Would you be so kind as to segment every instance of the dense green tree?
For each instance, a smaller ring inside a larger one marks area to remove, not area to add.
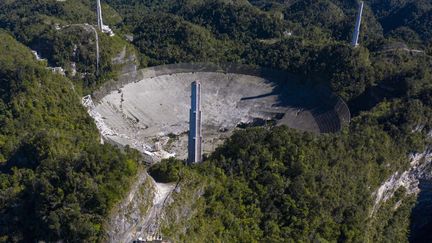
[[[26,242],[38,240],[52,241],[65,240],[76,242],[89,241],[97,241],[103,233],[102,222],[112,208],[128,190],[132,178],[136,175],[140,158],[138,152],[127,149],[123,152],[110,145],[99,145],[100,140],[94,123],[80,104],[80,99],[74,90],[71,81],[64,77],[54,74],[42,63],[36,61],[30,50],[15,41],[10,35],[0,32],[0,51],[2,55],[0,59],[0,125],[0,235],[2,240],[10,242]]]
[[[384,204],[374,218],[369,218],[372,200],[371,193],[392,174],[408,167],[407,153],[424,151],[429,142],[427,134],[432,127],[432,59],[431,28],[432,4],[426,0],[366,0],[361,36],[360,47],[352,48],[349,44],[357,11],[357,1],[347,0],[286,1],[280,0],[227,1],[223,0],[108,0],[103,2],[105,20],[116,32],[115,38],[99,33],[101,50],[100,74],[96,75],[94,37],[92,31],[74,24],[96,24],[95,1],[8,0],[0,2],[0,170],[0,241],[13,242],[49,241],[94,242],[102,240],[103,222],[110,210],[124,195],[138,169],[140,157],[137,152],[127,148],[121,151],[110,145],[100,145],[96,127],[80,103],[80,97],[115,76],[121,67],[112,60],[126,48],[128,55],[138,49],[142,66],[182,62],[238,62],[282,70],[300,75],[303,81],[328,86],[349,103],[353,117],[351,125],[337,134],[315,135],[291,130],[287,128],[251,129],[237,132],[203,164],[190,168],[175,160],[167,161],[150,169],[151,174],[160,181],[180,183],[180,189],[173,207],[197,197],[195,214],[185,220],[186,230],[170,225],[165,229],[166,234],[181,241],[270,242],[293,241],[385,242],[390,241],[403,242],[408,240],[409,215],[414,199],[407,198],[404,191],[398,191],[395,197]],[[79,74],[71,79],[57,75],[46,69],[46,65],[65,67],[70,78],[71,64],[75,63]],[[39,52],[49,63],[37,62],[29,50],[17,41]],[[396,211],[394,205],[400,202],[401,206]],[[428,232],[427,225],[419,232]]]

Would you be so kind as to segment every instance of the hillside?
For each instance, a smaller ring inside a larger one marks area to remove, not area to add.
[[[93,241],[102,235],[101,225],[110,208],[116,203],[127,190],[132,178],[137,172],[139,156],[135,151],[121,151],[109,145],[100,145],[96,127],[80,103],[80,98],[75,91],[71,81],[46,69],[45,64],[36,60],[30,50],[17,42],[8,34],[1,32],[0,37],[2,41],[0,45],[2,56],[0,60],[1,94],[1,114],[0,118],[1,128],[1,148],[0,152],[1,164],[1,211],[0,232],[2,241],[31,241],[41,239],[55,241],[61,239],[88,240]]]
[[[359,47],[354,48],[349,45],[357,9],[355,0],[252,0],[248,1],[202,0],[161,1],[115,0],[102,1],[104,22],[116,33],[110,36],[96,29],[96,1],[7,0],[0,3],[0,242],[64,241],[69,242],[105,242],[114,232],[106,232],[110,228],[121,228],[113,218],[129,218],[127,205],[131,205],[142,214],[151,208],[153,185],[139,176],[148,172],[156,180],[176,187],[163,202],[163,217],[158,225],[163,236],[176,242],[409,242],[429,242],[432,227],[430,183],[432,176],[430,150],[432,122],[432,4],[426,0],[366,0]],[[152,166],[143,163],[144,157],[134,149],[103,143],[97,127],[82,104],[82,97],[93,93],[108,83],[115,83],[119,75],[141,68],[164,64],[201,62],[245,64],[284,71],[298,76],[302,82],[328,87],[349,105],[352,119],[340,132],[328,134],[303,132],[286,127],[269,126],[240,129],[212,154],[206,154],[204,163],[191,166],[173,158]],[[134,191],[139,191],[138,202],[128,201]],[[53,72],[51,67],[62,67],[64,74]],[[44,60],[37,59],[33,50]],[[117,225],[106,225],[115,221]]]

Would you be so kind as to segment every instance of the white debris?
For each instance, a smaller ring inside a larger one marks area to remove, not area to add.
[[[285,37],[289,37],[292,36],[292,32],[287,30],[283,32],[283,34]]]
[[[124,36],[127,41],[132,42],[133,42],[134,38],[133,34],[125,34]]]
[[[78,46],[75,44],[74,45],[72,55],[74,57],[76,57],[77,53]]]
[[[59,74],[63,76],[65,76],[65,70],[61,67],[48,67],[46,68],[50,70],[54,73]]]
[[[102,25],[102,32],[109,35],[111,37],[115,36],[115,35],[111,28],[107,25]]]
[[[141,141],[131,137],[124,134],[118,133],[115,129],[108,126],[105,121],[104,117],[98,112],[94,103],[90,95],[88,95],[82,98],[82,103],[84,107],[86,107],[89,114],[94,120],[97,127],[102,137],[109,140],[125,140],[129,142],[130,147],[136,149],[141,152],[145,156],[145,160],[152,163],[175,156],[175,153],[169,153],[165,151],[161,150],[156,150],[149,145]],[[101,142],[103,144],[103,138]]]
[[[117,135],[117,133],[108,127],[105,123],[103,118],[99,113],[95,111],[95,106],[92,99],[90,95],[89,95],[82,98],[82,103],[87,109],[89,114],[94,120],[98,129],[100,132],[102,136],[110,136]]]
[[[65,70],[61,67],[48,67],[46,68],[50,70],[54,73],[59,74],[65,76]],[[47,59],[42,58],[37,52],[38,51],[31,50],[31,51],[34,55],[37,61],[46,61],[47,63]]]
[[[413,129],[412,128],[412,133],[419,132],[421,132],[425,126],[425,125],[420,124],[418,125]]]
[[[38,51],[31,50],[31,51],[34,55],[37,61],[46,61],[46,59],[41,58],[37,52]]]
[[[71,75],[72,77],[76,76],[77,73],[76,64],[77,63],[73,62],[71,64]]]

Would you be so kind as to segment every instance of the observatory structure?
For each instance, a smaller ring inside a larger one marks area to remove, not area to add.
[[[114,33],[109,26],[103,24],[102,11],[101,3],[100,0],[96,0],[97,2],[97,26],[99,30],[100,31],[109,35],[110,36],[114,36]]]
[[[363,10],[364,6],[364,2],[362,1],[359,3],[359,7],[357,15],[355,28],[353,34],[351,46],[355,47],[359,45],[359,38],[361,25],[362,19]]]
[[[103,31],[103,24],[102,13],[101,4],[100,0],[97,0],[97,24],[100,31]]]
[[[189,126],[188,149],[188,163],[191,164],[198,163],[202,161],[202,122],[201,99],[201,85],[200,81],[196,81],[192,83],[191,92],[191,100],[190,119]]]
[[[282,71],[237,64],[180,63],[153,67],[121,75],[118,79],[106,83],[92,95],[94,102],[84,102],[95,122],[104,140],[119,145],[128,146],[142,152],[146,162],[153,163],[174,156],[189,163],[201,162],[204,153],[211,153],[237,130],[249,127],[267,125],[285,125],[291,128],[316,133],[332,133],[340,131],[350,120],[350,112],[344,101],[325,86],[310,82],[303,82],[300,77]]]

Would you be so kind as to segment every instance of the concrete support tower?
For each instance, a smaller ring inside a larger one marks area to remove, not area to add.
[[[100,0],[97,0],[97,22],[99,31],[102,31],[103,30],[103,26],[102,13],[101,4]]]
[[[192,82],[191,95],[191,102],[190,117],[188,145],[188,164],[198,163],[202,161],[202,123],[201,100],[201,85],[199,81]]]
[[[359,9],[358,10],[356,22],[355,29],[353,33],[352,41],[351,45],[354,47],[355,47],[359,45],[359,40],[360,30],[361,26],[362,18],[364,3],[362,0],[359,5]]]

